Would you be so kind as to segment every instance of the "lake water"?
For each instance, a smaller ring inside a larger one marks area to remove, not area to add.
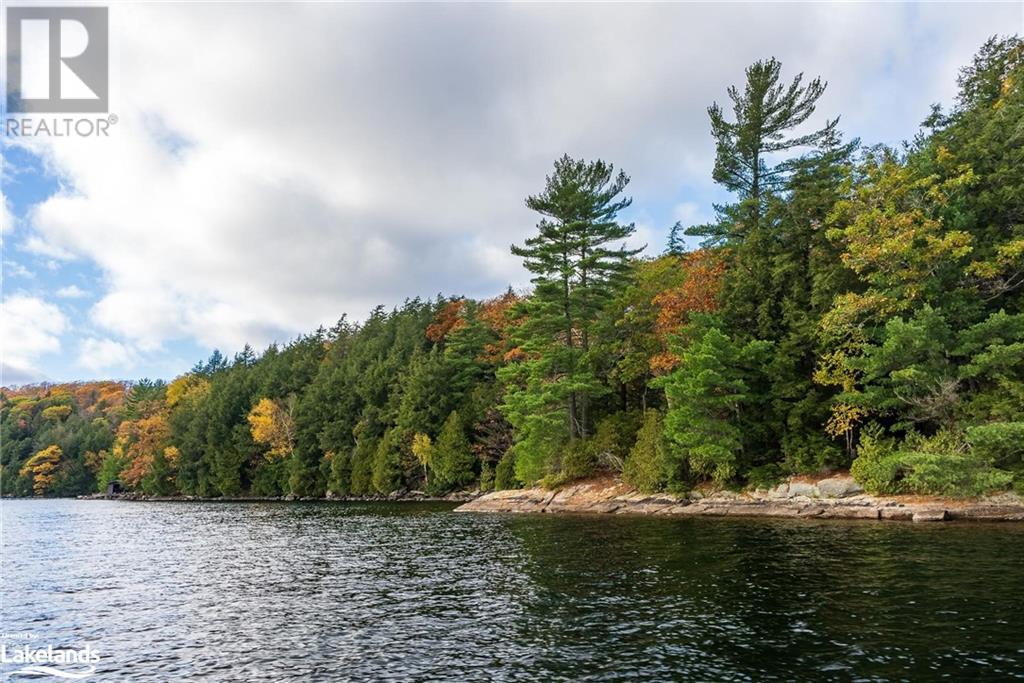
[[[1024,525],[983,526],[766,520],[456,514],[442,504],[222,503],[138,503],[103,501],[3,501],[2,627],[8,652],[29,632],[33,647],[82,648],[87,644],[101,657],[91,680],[171,681],[196,679],[244,681],[445,680],[459,681],[644,680],[1003,680],[1024,677]]]

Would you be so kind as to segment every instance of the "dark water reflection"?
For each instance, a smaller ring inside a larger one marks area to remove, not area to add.
[[[103,656],[94,680],[588,680],[1000,680],[1024,676],[1024,528],[1017,526],[915,526],[898,524],[707,519],[462,515],[432,504],[218,504],[134,503],[60,500],[3,502],[2,632],[31,631],[44,646],[79,647],[88,642]]]

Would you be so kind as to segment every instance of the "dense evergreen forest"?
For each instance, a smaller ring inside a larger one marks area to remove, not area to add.
[[[258,354],[248,347],[229,359],[218,353],[168,384],[157,381],[36,386],[4,391],[2,399],[2,491],[9,495],[67,495],[95,491],[116,478],[127,488],[152,494],[344,496],[557,484],[600,473],[617,473],[644,490],[684,490],[704,481],[731,487],[767,485],[786,475],[849,468],[870,492],[972,495],[1024,485],[1024,40],[1013,37],[989,40],[959,76],[959,96],[951,111],[931,110],[916,137],[897,150],[843,139],[838,117],[811,131],[807,124],[826,85],[818,79],[785,79],[775,59],[750,65],[745,83],[727,90],[728,105],[708,109],[717,153],[713,176],[734,198],[710,225],[674,226],[664,255],[647,259],[621,246],[634,229],[617,218],[630,204],[627,175],[605,162],[562,157],[526,204],[539,216],[535,235],[512,249],[533,276],[533,289],[480,301],[459,297],[407,301],[394,311],[379,307],[358,325],[346,320]],[[686,250],[685,235],[700,237],[700,249]]]

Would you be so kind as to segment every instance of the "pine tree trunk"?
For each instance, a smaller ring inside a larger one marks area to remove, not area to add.
[[[569,275],[564,275],[563,280],[563,307],[566,329],[566,345],[570,352],[569,357],[572,365],[568,370],[571,378],[575,371],[575,359],[572,353],[574,347],[573,338],[573,328],[571,310]],[[577,415],[577,396],[575,390],[569,394],[569,404],[568,427],[570,440],[574,440],[579,435]],[[563,258],[565,263],[568,263],[568,253],[564,253]]]

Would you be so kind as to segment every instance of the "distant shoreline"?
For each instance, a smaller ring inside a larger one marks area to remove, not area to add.
[[[477,497],[479,493],[456,493],[445,496],[434,496],[410,494],[397,496],[339,497],[302,497],[290,495],[278,496],[228,496],[214,497],[184,496],[180,495],[170,496],[149,495],[138,493],[104,494],[97,493],[88,495],[43,497],[33,496],[3,496],[0,500],[85,500],[135,502],[221,502],[225,503],[262,502],[428,502],[465,503]]]
[[[573,483],[556,490],[538,488],[511,489],[494,492],[463,491],[435,497],[418,491],[382,496],[355,497],[242,496],[232,497],[154,496],[131,492],[111,495],[99,493],[67,498],[81,500],[113,500],[129,502],[232,503],[289,502],[372,503],[460,503],[457,512],[503,513],[622,514],[627,515],[749,517],[926,522],[1024,522],[1024,497],[1010,493],[978,498],[951,498],[907,495],[875,496],[865,493],[851,477],[840,475],[817,480],[794,478],[773,488],[742,492],[694,490],[686,494],[643,493],[616,478],[597,478]],[[6,497],[5,500],[47,500],[33,497]]]

